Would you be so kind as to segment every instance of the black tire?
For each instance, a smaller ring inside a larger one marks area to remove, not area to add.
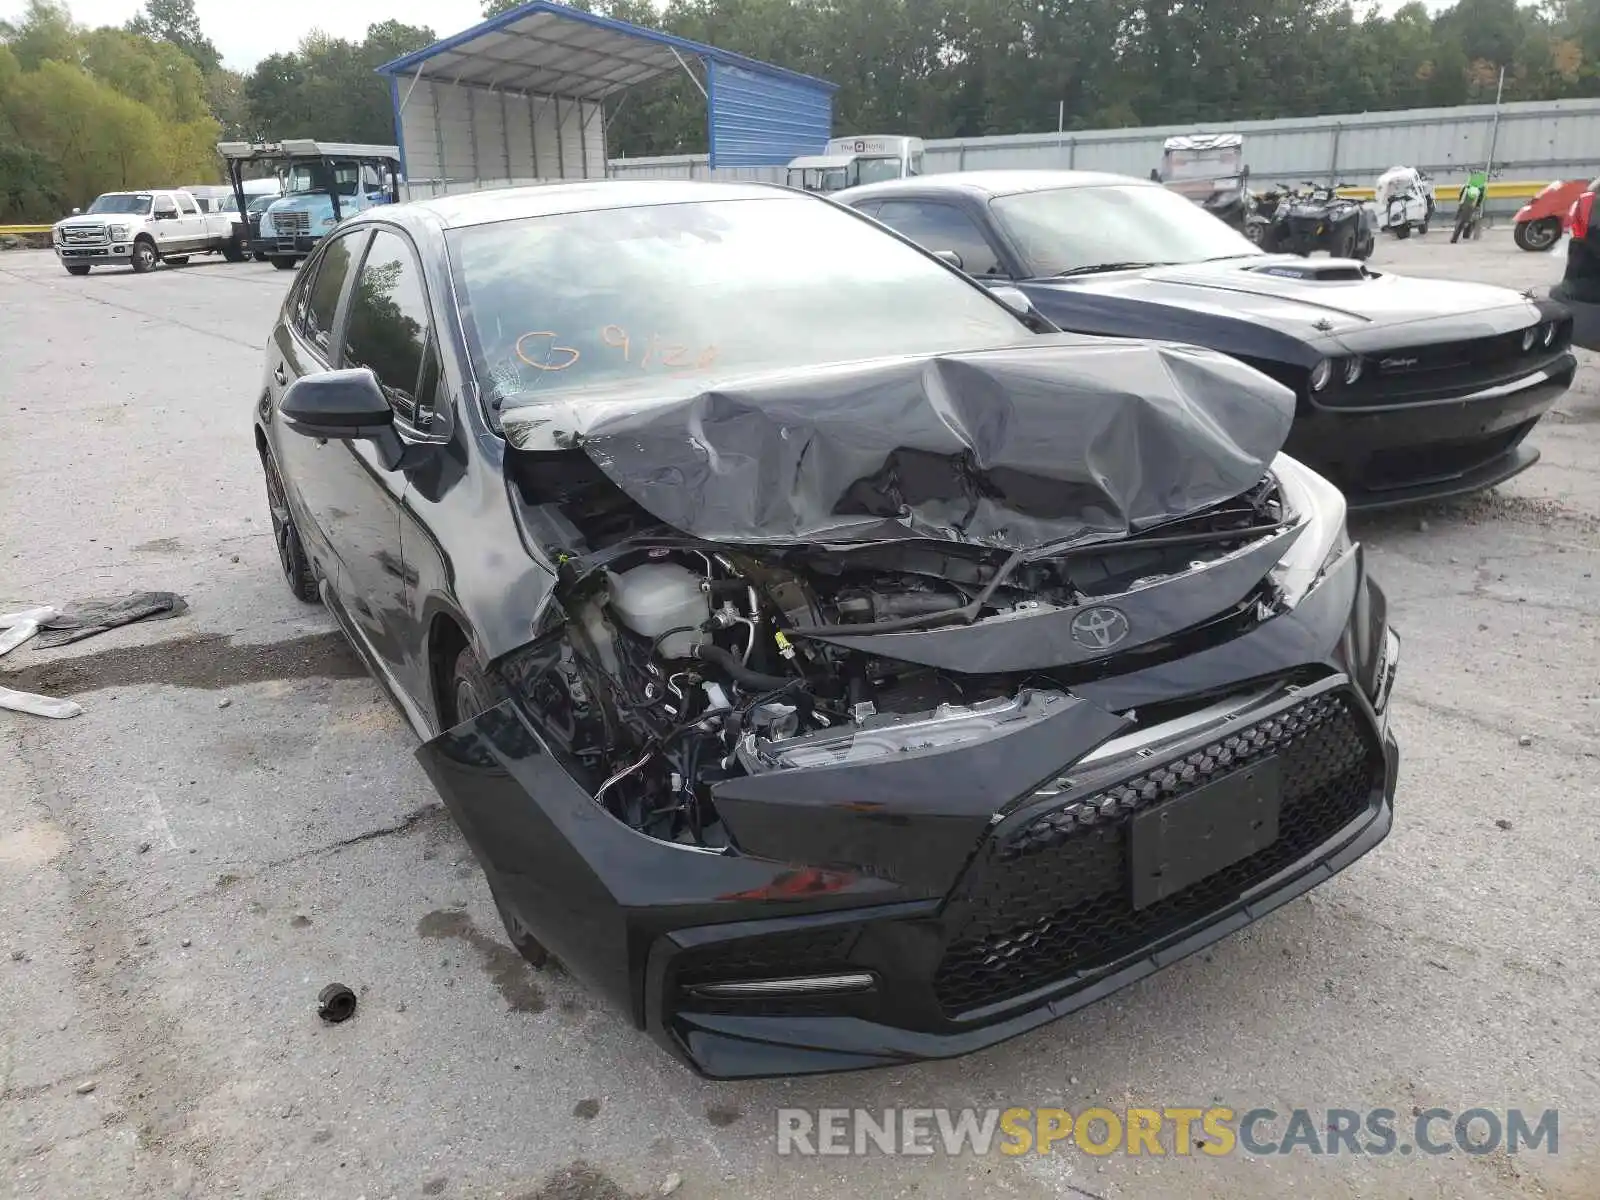
[[[1376,240],[1375,235],[1369,235],[1364,244],[1358,244],[1355,254],[1356,258],[1364,261],[1370,258],[1375,251]]]
[[[236,238],[225,244],[221,251],[223,258],[230,263],[237,263],[245,261],[247,255]]]
[[[1514,242],[1521,249],[1532,252],[1547,252],[1560,242],[1562,234],[1562,223],[1560,217],[1550,217],[1517,223],[1514,228]]]
[[[297,599],[309,604],[321,603],[319,582],[306,554],[288,506],[285,489],[278,471],[269,454],[263,452],[262,457],[273,533],[281,567],[291,590]]]
[[[178,256],[165,256],[163,260],[167,265],[174,266],[183,266],[188,264],[190,256],[186,255]]]
[[[262,252],[256,251],[258,252],[253,252],[251,256],[255,262],[264,263],[269,260],[269,256]]]
[[[1335,258],[1348,259],[1355,259],[1358,243],[1358,232],[1352,228],[1346,230],[1338,236],[1330,251],[1330,256]]]
[[[1389,229],[1396,239],[1405,240],[1409,238],[1411,234],[1411,229],[1408,223],[1403,223],[1392,226]]]
[[[91,267],[89,264],[65,264],[65,269],[69,275],[76,276],[85,276],[90,273]]]
[[[499,704],[506,696],[505,690],[484,671],[471,647],[460,650],[452,666],[448,689],[441,708],[451,727],[478,716]]]
[[[130,259],[130,264],[134,273],[148,273],[154,269],[159,259],[154,242],[147,238],[140,238],[134,243]]]
[[[283,257],[275,256],[270,259],[274,267],[281,270],[295,270],[298,260],[292,257],[284,256]]]
[[[1425,235],[1429,232],[1432,210],[1430,209],[1427,215],[1421,223],[1417,231],[1420,234]]]

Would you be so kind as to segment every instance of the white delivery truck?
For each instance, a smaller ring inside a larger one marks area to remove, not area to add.
[[[895,135],[855,135],[830,140],[821,154],[797,157],[787,165],[787,185],[809,191],[832,192],[859,185],[923,174],[924,146],[921,138]]]

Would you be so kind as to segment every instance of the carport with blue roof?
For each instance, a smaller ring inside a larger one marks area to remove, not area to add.
[[[797,155],[818,152],[830,137],[834,84],[693,41],[544,0],[536,0],[378,68],[389,80],[406,192],[411,198],[542,180],[603,177],[607,172],[606,117],[626,91],[680,71],[688,74],[706,99],[710,164],[713,169],[782,165]]]

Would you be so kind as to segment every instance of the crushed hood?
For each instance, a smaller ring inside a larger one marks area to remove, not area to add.
[[[700,388],[684,379],[648,396],[586,393],[508,409],[501,418],[507,442],[524,451],[582,448],[616,486],[659,520],[706,540],[760,544],[837,543],[927,537],[1015,549],[1122,537],[1237,496],[1259,480],[1286,438],[1295,412],[1292,392],[1232,358],[1192,347],[1056,335],[1000,350],[892,358],[774,372]]]
[[[1368,272],[1356,261],[1303,258],[1293,255],[1261,255],[1216,262],[1086,276],[1060,281],[1029,281],[1028,291],[1086,294],[1244,319],[1277,329],[1306,332],[1319,322],[1332,322],[1335,332],[1445,318],[1459,319],[1471,325],[1456,337],[1491,336],[1538,321],[1540,313],[1525,297],[1507,288],[1452,280],[1435,280]]]

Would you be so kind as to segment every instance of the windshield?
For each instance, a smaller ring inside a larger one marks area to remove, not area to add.
[[[688,379],[707,387],[715,380],[769,369],[1012,344],[1032,336],[1011,312],[915,249],[841,209],[805,197],[777,195],[770,199],[724,200],[562,214],[461,229],[449,235],[475,367],[492,405],[510,407],[536,403],[546,396],[598,389],[650,390]]]
[[[998,197],[990,203],[995,218],[1019,249],[1029,276],[1045,277],[1115,264],[1177,264],[1262,253],[1249,240],[1191,201],[1161,187],[1144,183],[1055,189]]]
[[[862,184],[874,183],[902,178],[901,160],[894,156],[857,157],[853,164],[858,182]]]
[[[798,187],[808,191],[820,191],[824,192],[842,190],[853,185],[854,164],[849,168],[842,167],[822,169],[813,168],[803,169],[792,169],[788,171],[787,186]]]
[[[1164,152],[1162,178],[1172,180],[1196,180],[1234,177],[1239,175],[1242,167],[1242,146],[1200,150],[1168,150]]]
[[[110,214],[149,215],[153,197],[149,194],[112,193],[100,196],[93,201],[86,212],[92,214]]]
[[[327,193],[331,167],[323,162],[294,164],[285,173],[285,194]],[[360,169],[353,163],[339,163],[332,166],[332,177],[341,196],[352,196],[356,195]]]

